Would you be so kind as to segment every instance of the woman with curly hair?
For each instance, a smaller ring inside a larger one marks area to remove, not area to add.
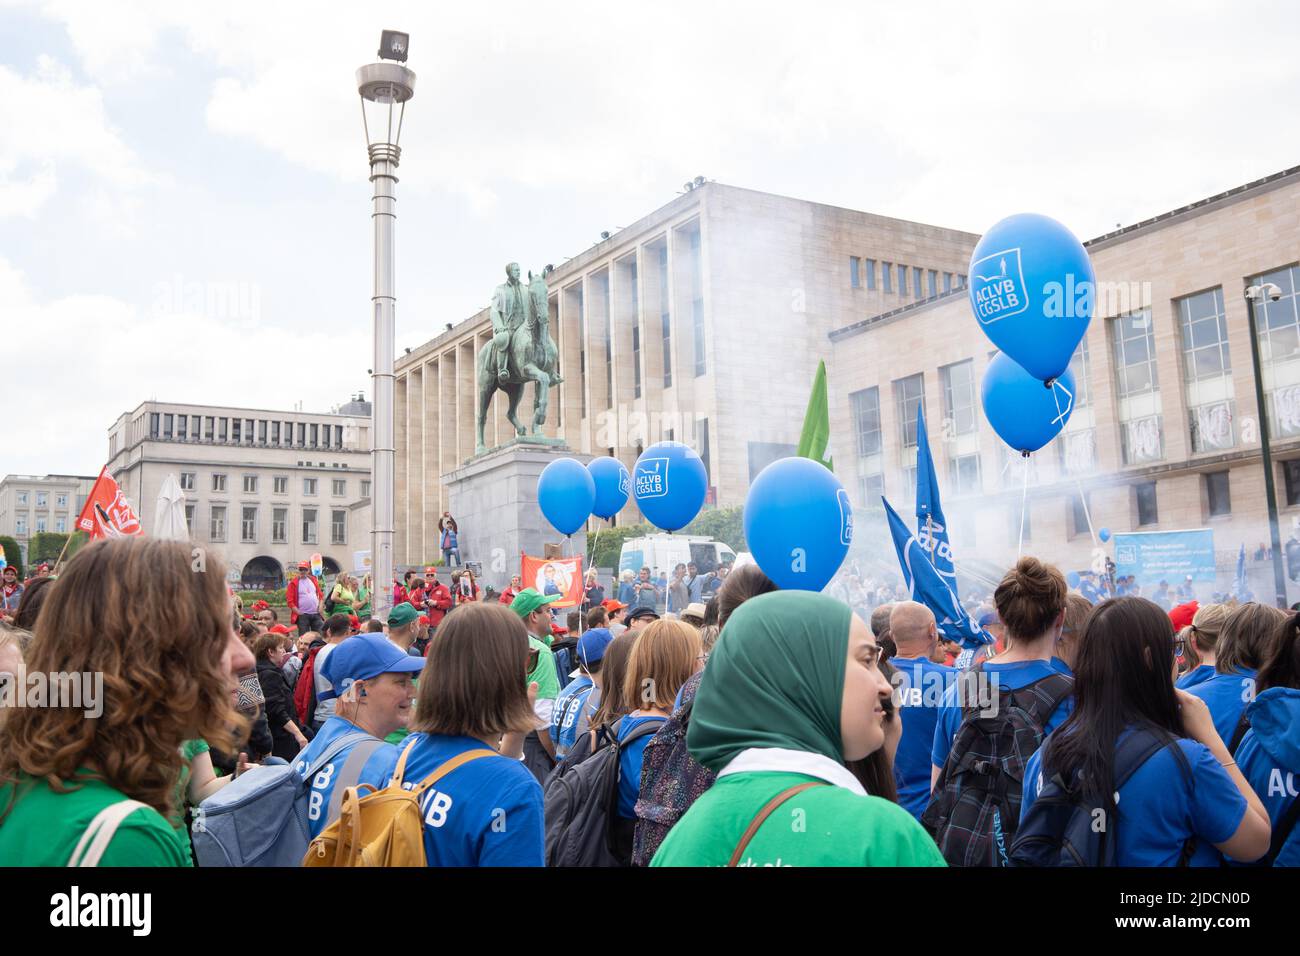
[[[183,742],[202,739],[237,753],[232,728],[247,726],[234,709],[239,674],[253,668],[253,659],[232,626],[231,599],[225,584],[225,567],[209,557],[204,570],[194,569],[188,544],[140,537],[100,541],[80,551],[49,590],[26,661],[28,675],[61,673],[102,675],[101,716],[91,720],[83,707],[22,707],[9,712],[0,727],[0,865],[189,866],[187,836],[168,821],[176,813],[177,786],[184,769]]]

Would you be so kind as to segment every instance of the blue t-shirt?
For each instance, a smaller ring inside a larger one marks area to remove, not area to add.
[[[1276,686],[1262,692],[1248,708],[1251,730],[1247,732],[1234,756],[1242,772],[1269,814],[1271,824],[1275,829],[1283,817],[1300,796],[1300,735],[1295,731],[1300,725],[1300,690]],[[1291,831],[1274,863],[1275,866],[1300,867],[1300,824]]]
[[[500,755],[475,759],[455,769],[424,792],[419,802],[424,816],[424,842],[428,866],[445,867],[510,866],[544,866],[543,796],[540,784],[522,762]],[[415,733],[407,739],[414,742],[404,770],[404,786],[412,790],[446,761],[468,750],[491,749],[475,738]]]
[[[1044,678],[1060,673],[1049,661],[1033,660],[1000,664],[986,661],[980,671],[991,678],[986,689],[981,686],[981,699],[965,701],[970,706],[978,705],[991,709],[996,708],[999,690],[1017,690]],[[962,707],[957,695],[965,685],[957,683],[946,692],[936,723],[931,752],[931,761],[934,766],[943,767],[962,719]],[[1061,724],[1073,709],[1073,695],[1067,695],[1049,718],[1045,728],[1045,736]],[[997,677],[997,687],[993,688],[993,676]]]
[[[938,715],[943,699],[957,672],[955,668],[934,663],[925,657],[909,658],[896,657],[889,661],[900,672],[895,697],[902,719],[902,732],[894,762],[894,773],[899,805],[919,819],[929,801],[931,790],[931,752]]]
[[[1152,755],[1119,790],[1116,853],[1116,864],[1125,867],[1177,867],[1186,841],[1194,836],[1197,842],[1189,866],[1218,866],[1222,857],[1213,845],[1231,839],[1247,812],[1247,803],[1226,771],[1204,745],[1188,739],[1177,740],[1191,769],[1190,776],[1182,770],[1175,754],[1167,747]],[[1021,805],[1021,822],[1042,789],[1042,747],[1027,763]]]
[[[563,759],[574,745],[578,729],[579,717],[594,685],[589,676],[581,675],[564,688],[556,699],[549,730],[551,739],[555,743],[557,761]]]
[[[1247,667],[1230,674],[1217,673],[1200,683],[1188,688],[1189,692],[1205,701],[1213,719],[1217,732],[1225,744],[1229,744],[1246,705],[1255,698],[1256,671]]]
[[[310,836],[314,838],[332,821],[326,819],[338,776],[355,744],[345,748],[330,761],[316,772],[310,782],[311,792],[309,799],[308,819]],[[308,767],[323,754],[338,739],[350,733],[363,732],[361,728],[342,717],[335,715],[327,719],[315,736],[295,760],[294,767],[299,774],[305,776]],[[381,787],[392,773],[400,756],[399,748],[386,743],[376,749],[367,759],[355,785],[366,784]]]
[[[1049,666],[1055,671],[1070,676],[1074,676],[1071,668],[1064,660],[1054,655],[1049,662]]]
[[[1189,689],[1198,685],[1213,677],[1216,673],[1214,666],[1203,664],[1186,673],[1176,681],[1176,687],[1180,689]]]
[[[620,777],[619,784],[618,815],[625,819],[635,819],[634,809],[638,798],[640,785],[643,753],[653,734],[647,734],[634,741],[620,752]],[[637,726],[651,721],[664,722],[665,718],[654,715],[634,717],[628,714],[620,722],[616,731],[617,739],[621,741]]]

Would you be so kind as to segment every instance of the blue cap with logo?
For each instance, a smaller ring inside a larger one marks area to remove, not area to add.
[[[592,665],[601,661],[608,647],[613,640],[613,636],[610,630],[602,627],[588,630],[580,638],[577,645],[577,659],[588,668]]]
[[[425,659],[407,654],[381,634],[363,634],[350,637],[335,646],[327,657],[321,670],[322,675],[332,686],[318,695],[318,699],[327,700],[342,696],[355,681],[372,679],[386,673],[418,672],[424,668]]]

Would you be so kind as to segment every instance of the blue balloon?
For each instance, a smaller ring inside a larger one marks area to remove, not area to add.
[[[1066,576],[1067,585],[1071,588],[1076,589],[1080,587],[1082,580],[1078,572],[1074,571],[1069,571]]]
[[[986,418],[999,437],[1015,451],[1034,452],[1045,445],[1060,432],[1069,418],[1074,405],[1075,383],[1072,372],[1068,369],[1048,386],[1014,362],[1004,353],[998,353],[990,363],[982,380],[982,402]]]
[[[630,495],[631,481],[629,472],[619,460],[613,457],[603,456],[594,459],[586,465],[595,483],[595,497],[592,513],[603,519],[609,519],[623,509]]]
[[[743,515],[744,530],[749,548],[760,569],[781,588],[820,591],[831,580],[846,556],[852,539],[853,523],[852,507],[846,492],[834,474],[818,462],[803,457],[791,457],[775,461],[762,470],[750,487]]]
[[[590,472],[577,460],[570,458],[559,458],[548,464],[539,477],[537,488],[538,503],[544,516],[557,531],[567,536],[580,529],[591,513],[595,495],[595,486]]]
[[[635,464],[633,472],[633,495],[642,514],[652,525],[670,532],[678,530],[688,524],[698,513],[704,501],[707,488],[707,477],[703,462],[695,451],[685,444],[670,441],[655,444],[645,450]]]
[[[1063,224],[1043,215],[1024,213],[1002,219],[984,234],[973,252],[969,268],[969,297],[974,314],[990,341],[1039,380],[1047,381],[1064,373],[1093,316],[1096,277],[1087,253],[1077,238]]]
[[[1103,543],[1108,542],[1111,536],[1111,532],[1109,528],[1102,527],[1104,528],[1099,529],[1098,536]]]

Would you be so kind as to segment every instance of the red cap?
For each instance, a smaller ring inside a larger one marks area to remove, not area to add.
[[[602,602],[601,606],[612,614],[627,607],[628,606],[614,599],[607,599]]]
[[[553,635],[566,635],[568,631],[567,627],[552,623],[551,627]]]
[[[277,624],[269,628],[269,632],[283,635],[292,634],[291,630],[286,626],[282,624]]]
[[[1199,608],[1198,602],[1194,600],[1175,607],[1168,613],[1175,632],[1179,631],[1184,627],[1190,625]]]
[[[429,626],[431,622],[428,615],[420,615],[419,619],[419,623],[425,626]]]

